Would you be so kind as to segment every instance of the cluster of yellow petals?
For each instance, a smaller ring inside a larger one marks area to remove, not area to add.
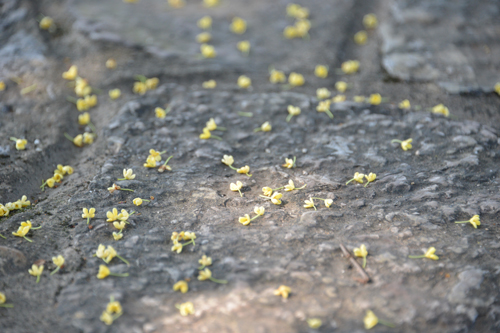
[[[15,210],[19,210],[23,208],[31,206],[31,202],[28,200],[26,195],[23,195],[22,198],[14,202],[9,202],[4,205],[0,203],[0,217],[3,216],[8,216],[10,212],[11,211]]]

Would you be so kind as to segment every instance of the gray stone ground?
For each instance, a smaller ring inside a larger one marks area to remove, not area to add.
[[[498,184],[500,99],[491,89],[500,78],[500,4],[496,1],[308,1],[312,25],[309,40],[283,40],[282,29],[294,21],[284,15],[287,1],[222,1],[219,7],[207,9],[191,0],[185,8],[173,10],[162,0],[140,0],[136,5],[117,1],[37,1],[7,0],[0,3],[0,80],[7,82],[7,89],[0,93],[0,202],[5,203],[26,195],[35,205],[0,219],[0,233],[8,237],[0,240],[0,290],[16,308],[0,310],[0,332],[362,332],[364,312],[369,309],[397,327],[376,326],[374,332],[492,332],[500,330],[498,215],[500,211],[500,197]],[[93,145],[78,149],[64,138],[63,133],[80,134],[75,106],[65,100],[72,92],[60,74],[74,63],[91,85],[102,90],[97,107],[89,111],[100,136]],[[389,101],[378,106],[349,102],[333,105],[334,120],[316,111],[315,90],[321,86],[333,90],[335,82],[342,79],[351,84],[346,97],[379,93]],[[132,264],[128,267],[115,258],[109,265],[113,272],[129,272],[129,278],[96,279],[100,260],[92,256],[99,244],[111,245]],[[214,59],[199,59],[196,21],[205,14],[213,16],[213,43],[219,55]],[[351,250],[363,243],[369,250],[367,272],[373,282],[366,284],[357,283],[357,272],[341,254],[341,242]],[[288,91],[269,83],[267,72],[270,65],[288,73],[295,71],[305,75],[306,85]],[[136,210],[120,242],[112,239],[113,226],[105,222],[106,212],[114,208]],[[171,172],[160,173],[142,166],[151,147],[173,156]],[[279,207],[259,197],[262,186],[281,187],[291,179],[305,190],[286,192]],[[361,29],[363,15],[376,12],[380,24],[363,47],[353,43],[352,36]],[[71,164],[76,172],[65,178],[59,187],[40,192],[39,183],[50,176],[57,164]],[[213,276],[229,280],[227,286],[197,280],[198,259],[205,253],[213,258]],[[192,230],[197,233],[196,247],[187,247],[180,255],[170,251],[172,231]],[[124,315],[108,327],[98,319],[111,295],[122,303]],[[142,97],[131,93],[136,74],[159,77],[160,86]],[[227,129],[221,141],[197,138],[211,117]],[[10,235],[25,219],[44,227],[29,234],[34,243]],[[253,177],[237,174],[219,162],[224,154],[234,155],[236,165],[250,165]],[[339,75],[333,70],[349,58],[361,61],[360,73],[351,76]],[[367,187],[345,183],[356,172],[377,173],[377,180]],[[245,227],[237,222],[239,216],[251,212],[256,204],[266,207],[266,214]],[[247,19],[249,27],[243,36],[232,35],[227,28],[234,15]],[[318,212],[301,207],[310,196],[334,199],[330,210],[318,203]],[[46,269],[38,285],[27,269],[37,260],[46,260]],[[38,30],[38,21],[43,14],[53,17],[59,29],[52,33]],[[60,273],[49,277],[52,257],[61,253],[67,261]],[[436,246],[439,261],[406,258]],[[182,318],[174,305],[191,300],[196,314]],[[253,45],[250,57],[241,57],[234,45],[245,38]],[[91,230],[81,216],[82,207],[95,207],[97,211]],[[451,118],[432,114],[426,109],[442,102],[450,108]],[[313,76],[315,64],[328,64],[332,70],[326,80]],[[189,277],[190,292],[183,294],[172,291],[173,283]],[[237,89],[236,80],[243,73],[253,80],[252,90]],[[412,137],[414,147],[405,152],[389,141]],[[272,294],[281,283],[293,288],[287,301]],[[15,151],[10,136],[28,138],[27,150]],[[289,103],[302,107],[302,114],[285,123]],[[116,181],[124,168],[133,168],[137,176],[133,181]],[[478,228],[453,222],[467,219],[479,213],[482,225]],[[154,118],[154,107],[168,105],[172,109],[165,119]],[[107,188],[115,182],[136,192],[108,193]],[[244,198],[229,190],[229,183],[242,180]],[[132,198],[155,196],[154,202],[135,208]],[[324,321],[320,330],[309,329],[305,319],[315,317]],[[274,126],[270,133],[252,133],[265,120]],[[123,97],[111,102],[106,91],[120,87]],[[296,169],[281,168],[285,158],[297,156]],[[200,84],[209,79],[217,79],[217,89],[205,91]],[[103,63],[112,56],[119,63],[116,71],[107,70]],[[396,105],[408,97],[413,110],[401,111]],[[23,96],[19,90],[35,84],[36,90]],[[238,111],[254,113],[252,118],[238,116]],[[19,86],[10,79],[14,77],[23,79]]]

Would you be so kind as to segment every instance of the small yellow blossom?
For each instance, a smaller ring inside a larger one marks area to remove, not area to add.
[[[356,44],[361,45],[362,45],[366,44],[368,37],[367,32],[363,30],[362,30],[358,32],[354,35],[354,40]]]
[[[73,144],[78,147],[82,147],[83,145],[83,140],[84,138],[82,134],[80,134],[76,136],[73,140]]]
[[[198,20],[197,24],[199,28],[207,30],[207,29],[211,29],[212,25],[212,18],[209,16],[205,16]]]
[[[120,240],[123,236],[123,234],[119,232],[117,233],[118,232],[114,232],[112,233],[114,240]]]
[[[264,215],[265,211],[265,208],[261,206],[257,206],[255,207],[254,208],[254,213],[259,216],[260,216]]]
[[[333,204],[333,200],[331,199],[325,199],[324,202],[326,207],[328,208]]]
[[[25,147],[28,142],[26,139],[19,139],[11,138],[11,140],[14,139],[16,139],[12,141],[15,141],[15,146],[16,150],[25,150]]]
[[[291,159],[285,158],[285,164],[284,164],[281,166],[289,169],[290,169],[294,167],[295,166],[295,162],[296,158],[294,156],[294,159]]]
[[[0,91],[4,91],[6,87],[5,82],[0,80]]]
[[[269,81],[274,84],[278,83],[282,83],[286,81],[286,77],[283,71],[280,71],[273,69],[270,72],[270,74]]]
[[[202,87],[206,89],[212,89],[216,88],[217,84],[215,80],[208,80],[210,81],[206,81],[202,83]]]
[[[329,109],[331,104],[331,101],[329,100],[323,100],[325,101],[320,101],[317,107],[316,108],[318,112],[325,112],[331,119],[335,118]]]
[[[36,266],[38,265],[33,264],[31,269],[29,269],[29,274],[37,277],[36,283],[38,283],[42,274],[44,269],[44,265]]]
[[[212,35],[208,32],[202,32],[196,36],[196,41],[201,44],[206,43],[207,43],[212,39]]]
[[[56,256],[58,257],[52,257],[52,259],[53,263],[58,267],[53,271],[52,271],[50,275],[52,275],[56,273],[64,264],[65,260],[63,256],[61,255]]]
[[[272,125],[268,122],[266,122],[262,124],[261,127],[254,129],[254,132],[260,132],[258,131],[268,132],[272,130]]]
[[[90,219],[95,217],[95,208],[89,208],[91,209],[83,208],[82,211],[83,211],[82,216],[82,218],[87,219],[87,224],[89,224]]]
[[[194,307],[193,303],[189,302],[186,302],[179,305],[179,308],[181,316],[187,316],[190,314],[194,314]]]
[[[224,155],[222,161],[221,159],[222,163],[223,163],[229,166],[233,166],[232,165],[234,162],[234,158],[230,155]]]
[[[27,207],[31,205],[30,201],[28,201],[26,196],[24,195],[23,195],[20,201],[22,207]]]
[[[56,181],[54,182],[60,183],[63,178],[63,176],[62,175],[58,173],[54,173],[54,176],[52,178]]]
[[[121,231],[122,230],[126,227],[126,223],[123,221],[117,222],[119,221],[115,221],[114,223],[113,221],[113,226],[117,229]]]
[[[89,96],[85,96],[84,100],[89,108],[91,108],[97,105],[97,96],[95,95],[87,95]]]
[[[308,199],[310,200],[305,200],[304,203],[306,203],[302,206],[305,208],[314,208],[316,211],[316,208],[314,202],[312,198]]]
[[[410,109],[411,107],[410,101],[407,99],[403,100],[403,101],[399,103],[398,107],[401,109]]]
[[[244,75],[242,75],[238,77],[237,83],[240,88],[247,88],[251,86],[252,82],[250,78]]]
[[[84,111],[89,109],[89,107],[87,103],[84,99],[78,99],[76,103],[76,108],[77,106],[78,111]]]
[[[287,122],[291,121],[290,120],[293,116],[297,116],[301,114],[301,109],[298,107],[292,105],[288,105],[288,106],[287,110],[289,114],[286,119]]]
[[[152,90],[156,89],[159,83],[159,79],[155,77],[147,79],[146,79],[145,83],[147,88],[150,90]]]
[[[159,107],[156,107],[155,109],[155,113],[156,117],[162,119],[166,117],[166,113],[167,114],[165,110]]]
[[[249,175],[250,168],[247,164],[246,166],[240,168],[236,170],[238,173],[243,174]]]
[[[118,218],[118,210],[115,208],[113,208],[112,211],[108,211],[106,215],[107,215],[107,222],[112,222],[117,220]]]
[[[154,156],[149,156],[147,159],[146,163],[142,166],[149,168],[155,168],[156,166],[156,162],[157,162]]]
[[[0,204],[0,216],[8,216],[10,211],[9,209],[2,204]]]
[[[130,215],[125,209],[124,209],[123,208],[117,218],[118,220],[123,221],[127,221],[128,217],[134,213],[133,211]]]
[[[122,308],[121,304],[117,301],[111,301],[107,306],[106,308],[106,312],[111,313],[111,314],[115,313],[119,314],[122,313]]]
[[[480,216],[478,215],[474,215],[470,220],[464,221],[457,221],[454,223],[471,223],[472,226],[477,229],[477,225],[478,227],[480,224]]]
[[[335,96],[334,96],[331,101],[334,103],[338,103],[343,102],[346,100],[346,96],[342,94],[340,94]]]
[[[114,59],[110,58],[109,60],[108,58],[105,64],[106,68],[111,69],[115,69],[117,65],[116,61]]]
[[[273,193],[273,189],[272,189],[269,187],[263,187],[262,190],[265,196],[270,197],[271,197],[272,193]]]
[[[230,186],[230,190],[236,192],[237,190],[240,194],[240,196],[242,196],[241,189],[243,185],[241,181],[237,181],[236,183],[231,183]]]
[[[360,64],[359,61],[355,60],[351,60],[344,62],[341,66],[341,70],[346,74],[352,74],[356,73],[359,69]]]
[[[320,319],[316,318],[309,318],[311,319],[307,319],[308,326],[313,329],[316,329],[322,326],[322,321]]]
[[[109,97],[113,100],[114,100],[120,97],[121,95],[121,90],[119,89],[111,89],[113,90],[109,90]]]
[[[143,82],[138,82],[140,81],[136,82],[135,81],[133,88],[133,92],[140,95],[144,95],[147,91],[148,89],[145,83]]]
[[[303,75],[293,72],[289,74],[288,80],[289,84],[293,87],[300,86],[302,86],[305,82]]]
[[[85,112],[84,113],[78,116],[78,123],[83,126],[83,125],[87,125],[90,121],[90,117],[89,113]]]
[[[201,139],[206,140],[212,137],[212,135],[210,131],[206,126],[203,130],[203,133],[199,135],[200,140]]]
[[[247,55],[249,54],[251,45],[249,41],[247,40],[243,41],[241,41],[237,43],[237,49],[242,53],[245,55]]]
[[[370,329],[377,325],[378,323],[378,317],[370,310],[368,310],[363,320],[364,322],[365,329]]]
[[[48,30],[52,27],[54,23],[53,19],[47,16],[44,16],[39,23],[39,25],[40,29],[44,30]]]
[[[181,253],[182,252],[183,246],[182,244],[175,240],[173,244],[174,244],[171,249],[172,253],[173,252]]]
[[[290,293],[291,293],[291,288],[287,286],[283,285],[282,284],[279,288],[274,291],[274,295],[279,296],[281,296],[286,299],[288,298]]]
[[[179,9],[185,6],[185,1],[183,0],[168,0],[168,4],[173,8]]]
[[[103,311],[99,319],[107,325],[111,325],[113,322],[113,315],[106,311]]]
[[[320,100],[329,98],[331,96],[331,92],[326,88],[318,88],[316,91],[316,95],[319,100],[320,98]]]
[[[432,108],[431,112],[435,114],[441,114],[445,116],[445,117],[449,117],[450,113],[448,108],[442,104],[438,104]]]
[[[349,85],[345,82],[343,81],[339,81],[335,83],[335,86],[336,90],[342,93],[343,93],[347,90],[348,86]]]
[[[434,254],[436,251],[437,250],[433,247],[432,247],[428,249],[425,254],[425,257],[433,260],[438,260],[439,258],[438,256]]]
[[[97,276],[98,279],[103,279],[110,275],[110,271],[108,267],[104,265],[100,265],[99,268],[99,270]]]
[[[134,174],[132,169],[123,169],[123,176],[124,178],[118,180],[131,180],[135,179],[136,175]]]
[[[287,39],[293,39],[299,37],[299,32],[295,26],[286,26],[284,30],[283,31],[283,36]]]
[[[211,45],[206,44],[202,44],[200,47],[200,49],[201,53],[204,58],[214,58],[217,54],[213,46]]]
[[[316,76],[320,78],[326,78],[328,75],[328,70],[329,72],[328,66],[322,65],[317,65],[315,68],[315,73],[314,71],[315,76]]]
[[[276,205],[280,205],[281,203],[282,194],[278,192],[277,192],[273,194],[270,199],[271,199],[271,202]]]
[[[345,184],[348,185],[351,181],[355,181],[362,184],[364,180],[362,179],[366,176],[364,174],[357,172],[355,172],[354,177]]]
[[[308,33],[311,27],[311,24],[309,20],[305,19],[300,19],[295,22],[295,28],[297,33],[297,37],[303,37],[303,38],[308,36]]]
[[[144,201],[140,198],[137,198],[133,199],[133,204],[137,206],[140,206],[143,202]]]
[[[244,225],[248,225],[251,221],[250,216],[247,214],[246,213],[243,217],[239,217],[239,222]]]
[[[31,228],[28,226],[24,226],[19,227],[17,232],[13,232],[11,233],[15,236],[24,238],[28,240],[25,236],[29,232]]]
[[[363,243],[359,248],[354,248],[353,251],[355,256],[358,257],[362,257],[363,259],[363,266],[361,267],[365,268],[366,264],[366,258],[368,254],[366,247]]]
[[[297,4],[288,4],[286,10],[288,16],[298,19],[303,19],[308,17],[309,15],[309,10],[305,7],[303,7]]]
[[[212,278],[212,274],[210,270],[208,268],[204,268],[206,269],[200,271],[199,273],[198,280],[203,281],[207,280]]]
[[[52,178],[50,178],[46,180],[46,185],[50,187],[51,188],[53,188],[55,184],[55,180]]]
[[[179,281],[173,285],[173,290],[175,291],[179,291],[182,293],[186,293],[188,290],[189,289],[188,284],[185,280],[180,280],[182,281]]]
[[[364,25],[366,29],[372,29],[376,28],[378,24],[378,20],[376,15],[372,13],[368,14],[363,17],[363,25]]]
[[[364,103],[366,99],[364,96],[357,95],[353,97],[353,101],[357,103]]]
[[[167,151],[159,152],[154,149],[150,149],[149,152],[150,156],[154,157],[155,161],[161,161],[162,157],[160,156],[166,152]]]
[[[380,94],[376,93],[378,94],[371,94],[368,100],[368,102],[372,105],[378,105],[382,102],[382,98]]]
[[[72,65],[68,70],[69,71],[63,72],[62,77],[67,80],[75,80],[78,75],[78,69],[76,65]]]
[[[234,33],[237,34],[241,34],[245,33],[246,29],[247,29],[247,25],[246,21],[241,18],[237,17],[234,17],[230,26],[230,30]]]
[[[376,174],[372,173],[368,174],[370,175],[365,175],[365,177],[367,180],[367,182],[364,187],[365,187],[371,182],[375,181],[376,177]]]
[[[92,133],[88,133],[86,131],[83,135],[83,142],[86,144],[92,144],[94,140],[94,135]]]

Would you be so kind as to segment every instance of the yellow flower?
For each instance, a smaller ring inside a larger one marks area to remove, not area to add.
[[[103,311],[99,319],[107,325],[111,325],[113,322],[113,317],[109,312],[105,311]]]
[[[112,314],[115,313],[119,314],[122,313],[122,308],[121,304],[117,301],[111,301],[113,302],[109,302],[107,306],[106,311],[107,312]]]
[[[364,318],[364,323],[365,329],[370,329],[377,325],[378,323],[378,319],[376,315],[370,310],[368,310]]]
[[[15,142],[15,146],[16,150],[25,150],[25,145],[28,143],[26,139],[17,139]]]
[[[128,180],[132,180],[135,179],[136,175],[134,173],[133,175],[133,170],[131,169],[123,169],[123,175],[124,179]]]
[[[401,109],[410,109],[411,107],[410,101],[407,99],[404,100],[400,103],[399,103],[398,107]]]
[[[308,199],[310,200],[305,200],[304,203],[306,203],[302,206],[305,208],[314,208],[316,211],[316,208],[314,202],[312,198]]]
[[[38,265],[33,264],[31,269],[29,269],[29,274],[37,277],[36,283],[38,283],[40,279],[40,275],[41,276],[44,269],[44,265],[36,266]]]
[[[94,140],[94,137],[92,133],[88,133],[86,131],[83,135],[83,142],[86,144],[92,144]]]
[[[234,158],[230,155],[224,155],[222,161],[221,159],[222,163],[223,163],[229,166],[233,166],[232,165],[234,162]]]
[[[434,254],[436,251],[437,250],[433,247],[430,247],[426,252],[424,256],[429,259],[436,260],[440,259],[439,258],[438,256]]]
[[[55,265],[60,268],[60,267],[64,265],[65,260],[63,256],[61,255],[56,256],[58,257],[52,257],[52,260]]]
[[[332,98],[332,102],[334,103],[338,103],[343,102],[346,100],[346,96],[341,94],[340,95],[336,95],[336,96]]]
[[[95,217],[95,208],[89,208],[91,209],[83,208],[82,211],[83,211],[82,218],[86,218],[88,219],[87,223],[88,223],[90,219]]]
[[[244,75],[242,75],[238,77],[237,83],[240,88],[247,88],[251,86],[251,82],[252,83],[250,78]]]
[[[135,82],[133,88],[133,92],[137,94],[144,95],[147,91],[148,89],[145,83],[143,82]]]
[[[355,172],[354,177],[345,184],[348,185],[351,181],[355,181],[359,183],[363,183],[363,179],[365,176],[364,174],[357,172]]]
[[[6,298],[5,294],[0,292],[0,304],[4,304],[6,300]]]
[[[251,45],[249,41],[247,40],[243,41],[241,41],[237,43],[237,49],[244,54],[248,55],[249,54]]]
[[[141,198],[136,198],[134,199],[133,200],[133,204],[137,206],[140,206],[143,202]]]
[[[293,191],[295,188],[294,182],[290,179],[289,182],[289,184],[284,186],[285,187],[285,191]]]
[[[307,319],[308,326],[313,329],[316,329],[322,326],[322,321],[320,319],[316,318],[309,318],[311,319]]]
[[[364,103],[365,101],[365,97],[363,96],[358,95],[353,97],[353,101],[357,103]]]
[[[166,113],[167,114],[165,110],[159,107],[156,107],[155,109],[155,113],[156,117],[162,119],[166,117]]]
[[[84,113],[78,116],[78,121],[80,125],[87,125],[90,121],[90,115],[86,112],[84,112]]]
[[[401,146],[404,151],[406,151],[412,148],[411,141],[412,143],[412,139],[410,139],[412,138],[405,140],[401,142]]]
[[[162,157],[160,156],[166,152],[167,151],[161,152],[159,152],[153,149],[150,149],[149,152],[150,156],[154,157],[155,161],[161,161]]]
[[[20,200],[20,202],[22,207],[27,207],[31,205],[30,201],[28,201],[26,196],[24,194]]]
[[[499,82],[497,83],[496,83],[494,87],[494,91],[499,95],[500,95],[500,82]]]
[[[238,169],[237,170],[238,173],[243,174],[248,174],[250,170],[250,167],[247,165]]]
[[[114,223],[113,221],[113,226],[117,229],[121,231],[122,230],[125,228],[126,224],[124,221],[119,221],[121,222],[116,221]]]
[[[95,256],[98,258],[102,258],[104,257],[104,253],[106,249],[105,245],[99,244],[98,249],[96,251]]]
[[[328,75],[328,66],[322,65],[317,65],[315,68],[315,76],[319,77],[320,78],[326,78]]]
[[[206,81],[202,83],[202,87],[206,89],[212,89],[216,88],[217,84],[215,80],[208,80],[210,81]]]
[[[208,8],[216,6],[219,4],[219,0],[203,0],[203,5]]]
[[[147,87],[149,90],[153,90],[156,89],[159,83],[159,79],[155,77],[153,78],[146,79],[145,83]]]
[[[471,223],[472,226],[477,229],[477,226],[481,225],[480,224],[480,216],[478,215],[474,215],[470,220],[464,221],[457,221],[454,223],[467,223],[467,222]]]
[[[8,216],[10,211],[8,208],[7,208],[2,204],[0,204],[0,216]]]
[[[273,191],[270,187],[263,187],[262,190],[265,196],[271,197],[270,196],[272,195]]]
[[[180,304],[179,308],[181,316],[187,316],[190,314],[194,314],[194,307],[193,303],[189,302],[184,303]]]
[[[39,23],[39,25],[40,29],[47,30],[48,30],[52,27],[54,23],[53,19],[47,16],[44,16]]]
[[[291,39],[299,37],[299,32],[295,26],[286,26],[283,32],[283,36],[287,39]]]
[[[183,239],[186,240],[195,240],[196,238],[196,234],[193,232],[186,231],[184,234]]]
[[[303,75],[293,72],[289,74],[288,80],[289,84],[293,87],[298,86],[302,86],[305,82]]]
[[[343,81],[339,81],[335,83],[335,87],[339,92],[343,93],[347,90],[348,86],[349,85],[345,82]]]
[[[201,53],[204,58],[214,58],[217,54],[213,46],[211,45],[206,44],[202,44],[200,47],[200,49]]]
[[[344,62],[341,66],[341,70],[346,74],[353,74],[357,72],[359,68],[360,64],[359,61],[355,60],[351,60]]]
[[[76,136],[73,140],[74,145],[78,147],[82,147],[83,145],[83,136],[84,135],[80,134]]]
[[[300,37],[306,37],[308,34],[309,29],[310,31],[311,25],[311,24],[309,20],[305,19],[300,19],[295,22],[295,28],[297,32],[297,36]]]
[[[437,114],[441,114],[445,116],[445,117],[449,117],[449,109],[445,106],[442,104],[438,104],[432,108],[431,112]]]
[[[46,185],[50,187],[51,188],[53,188],[55,184],[55,180],[52,178],[50,178],[46,180]]]
[[[116,240],[120,240],[123,236],[123,234],[119,232],[120,233],[113,232],[112,234],[114,239]]]
[[[114,100],[120,97],[121,95],[121,90],[119,89],[111,89],[113,90],[109,90],[109,97],[113,100]]]
[[[149,168],[154,168],[156,167],[156,163],[157,161],[154,156],[148,156],[147,160],[145,164],[142,166]]]
[[[60,183],[63,178],[63,176],[62,175],[58,173],[54,173],[54,176],[52,178],[56,181],[54,182]]]
[[[84,99],[87,104],[89,108],[94,107],[96,104],[97,106],[97,96],[95,95],[89,95],[84,97],[86,98]]]
[[[354,248],[353,251],[355,256],[357,257],[361,257],[365,258],[368,254],[366,247],[363,243],[360,247],[361,248]]]
[[[108,58],[105,64],[106,68],[111,69],[115,69],[117,65],[116,61],[114,59],[110,58],[109,60]]]
[[[178,291],[178,290],[182,293],[186,293],[188,290],[188,283],[184,280],[180,280],[182,281],[179,281],[173,285],[173,289],[174,291]]]
[[[233,33],[238,34],[242,34],[246,31],[247,27],[246,21],[241,18],[237,17],[234,17],[230,26],[230,29]]]
[[[214,119],[213,118],[209,118],[211,119],[206,123],[206,127],[209,131],[213,131],[217,129],[217,125]]]
[[[259,216],[260,216],[264,215],[265,211],[265,208],[261,206],[261,207],[256,206],[254,209],[254,213]]]
[[[246,213],[244,217],[239,217],[239,223],[244,224],[242,225],[247,225],[249,224],[251,220],[249,215],[247,214]]]
[[[103,279],[109,276],[110,275],[110,271],[108,267],[104,265],[100,265],[99,268],[99,270],[97,276],[98,279]]]
[[[271,202],[276,205],[280,205],[281,204],[281,200],[280,200],[282,196],[282,194],[278,192],[274,193],[271,197]]]
[[[283,285],[282,284],[279,288],[274,291],[274,295],[278,296],[282,296],[283,298],[287,299],[289,295],[291,292],[291,288],[287,286]]]
[[[325,99],[330,97],[331,95],[330,91],[326,88],[318,88],[316,91],[316,95],[318,99]]]
[[[212,260],[211,258],[206,256],[207,255],[203,255],[201,259],[199,260],[199,264],[202,265],[202,268],[199,269],[203,269],[205,266],[209,266],[212,265]]]
[[[368,14],[363,17],[363,25],[364,25],[366,29],[372,29],[376,28],[378,24],[378,20],[376,15],[372,13],[370,14]]]
[[[116,251],[113,247],[109,246],[108,246],[106,250],[105,250],[103,254],[103,258],[102,258],[108,265],[113,258],[117,256],[117,252]]]
[[[207,30],[207,29],[211,29],[212,23],[212,18],[209,16],[205,16],[198,20],[197,24],[199,28]]]
[[[207,268],[204,269],[199,272],[198,280],[203,281],[211,278],[212,276],[212,275],[211,271]]]
[[[179,244],[177,240],[175,240],[173,244],[174,244],[171,249],[171,251],[175,252],[176,251],[177,253],[181,253],[183,248],[182,244],[180,242]]]
[[[201,44],[206,43],[208,43],[212,38],[211,34],[208,32],[202,32],[196,36],[196,41]]]
[[[278,83],[282,83],[286,81],[286,77],[284,73],[284,72],[273,69],[270,72],[270,76],[269,81],[274,84]]]
[[[126,221],[130,215],[129,214],[125,209],[122,209],[120,214],[119,214],[117,218],[122,221]]]
[[[17,232],[12,232],[13,235],[18,237],[22,237],[24,238],[28,232],[29,232],[31,228],[28,226],[24,226],[19,227]]]
[[[201,139],[206,140],[212,137],[210,130],[206,127],[203,129],[203,133],[199,135],[200,140]]]
[[[329,100],[323,100],[325,101],[320,101],[316,109],[317,109],[318,112],[325,112],[331,119],[335,118],[329,109],[331,104],[331,101]]]
[[[243,185],[241,181],[237,181],[236,183],[231,183],[230,186],[230,190],[235,192],[238,191],[242,197],[241,193],[241,189]]]
[[[173,8],[179,9],[185,6],[185,1],[183,0],[168,0],[168,4]]]
[[[331,199],[325,199],[324,202],[326,207],[328,208],[333,204],[333,200]]]
[[[84,111],[89,109],[89,107],[87,103],[84,99],[78,99],[76,103],[76,108],[77,106],[78,111]]]
[[[294,164],[295,166],[295,161],[296,160],[292,159],[285,158],[285,164],[284,164],[281,166],[289,169],[293,168]]]
[[[5,83],[4,81],[0,81],[0,91],[4,91],[6,87]]]
[[[366,187],[369,183],[374,181],[376,178],[376,174],[372,173],[368,174],[370,175],[365,175],[365,177],[367,180],[367,182],[364,187]]]
[[[262,124],[260,128],[255,129],[254,132],[262,131],[267,132],[272,130],[272,125],[268,122],[266,122]]]
[[[366,32],[367,31],[362,30],[358,32],[354,35],[354,40],[356,44],[361,45],[362,45],[366,44],[368,36]]]
[[[376,93],[378,94],[371,94],[368,101],[371,105],[378,105],[382,102],[382,98],[380,94]]]
[[[288,4],[286,10],[288,16],[298,19],[305,18],[307,18],[309,14],[309,10],[308,9],[297,4]]]
[[[117,220],[118,218],[118,210],[115,208],[113,208],[112,211],[108,211],[107,214],[107,218],[109,218],[105,221],[109,222],[112,222]]]

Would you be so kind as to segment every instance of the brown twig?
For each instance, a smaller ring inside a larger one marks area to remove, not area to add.
[[[362,277],[363,278],[354,278],[359,282],[365,284],[369,282],[370,282],[370,278],[365,271],[361,266],[354,258],[350,253],[345,247],[343,244],[340,244],[340,247],[344,255],[351,263],[357,270],[358,272]]]

